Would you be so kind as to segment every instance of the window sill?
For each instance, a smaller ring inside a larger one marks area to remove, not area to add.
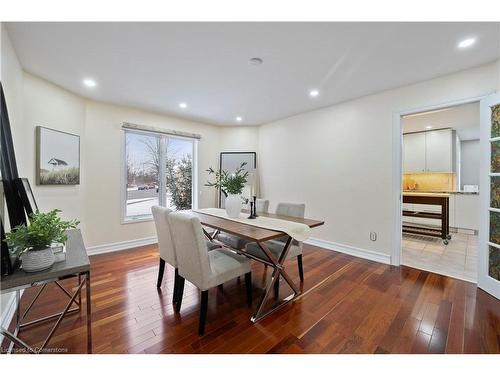
[[[153,221],[153,217],[152,216],[149,216],[145,217],[139,217],[133,218],[135,217],[129,218],[122,218],[121,223],[122,225],[129,224],[147,222],[151,222]]]

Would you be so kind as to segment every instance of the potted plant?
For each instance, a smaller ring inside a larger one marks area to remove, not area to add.
[[[20,257],[23,270],[27,272],[35,272],[50,268],[53,264],[55,260],[52,244],[57,243],[65,244],[67,240],[66,230],[74,228],[80,223],[76,220],[66,221],[61,220],[59,216],[60,210],[55,209],[47,213],[43,213],[38,211],[30,215],[30,222],[28,226],[24,225],[16,226],[10,233],[6,234],[6,241]]]
[[[205,186],[215,187],[220,189],[226,197],[225,200],[225,206],[228,217],[233,218],[238,218],[242,207],[241,196],[244,186],[247,181],[248,171],[243,170],[247,163],[244,161],[234,173],[229,173],[226,171],[216,171],[211,167],[206,171],[211,175],[215,175],[215,182],[206,182]]]

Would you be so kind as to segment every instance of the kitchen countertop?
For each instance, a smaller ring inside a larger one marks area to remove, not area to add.
[[[451,195],[449,194],[462,195],[479,195],[479,193],[477,192],[467,192],[463,191],[447,192],[436,192],[422,191],[418,191],[412,190],[410,191],[406,190],[402,192],[404,193],[402,194],[409,194],[407,193],[414,194],[412,193],[423,194],[446,194]]]
[[[432,192],[428,192],[410,191],[403,191],[403,195],[406,196],[421,196],[440,197],[448,197],[451,195],[448,193]]]

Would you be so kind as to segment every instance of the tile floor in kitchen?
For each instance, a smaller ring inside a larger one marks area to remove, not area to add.
[[[404,233],[402,247],[402,264],[415,268],[425,270],[444,275],[472,282],[477,283],[477,260],[478,236],[474,235],[459,233],[449,233],[453,236],[448,245],[443,245],[442,239]]]

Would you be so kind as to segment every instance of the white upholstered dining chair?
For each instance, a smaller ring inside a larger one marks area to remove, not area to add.
[[[159,268],[157,283],[157,288],[160,288],[162,283],[165,267],[165,263],[169,264],[175,269],[174,284],[173,303],[177,303],[178,275],[178,270],[176,252],[172,238],[172,234],[168,219],[168,215],[173,211],[165,207],[157,206],[152,206],[152,212],[157,233],[159,251],[160,255]],[[220,247],[220,245],[207,241],[206,242],[207,251]]]
[[[305,210],[305,204],[291,203],[278,203],[276,210],[276,214],[291,217],[304,218]],[[287,259],[293,258],[297,258],[299,276],[302,283],[304,281],[302,257],[303,243],[298,241],[293,240],[289,251],[287,255]],[[288,237],[286,236],[274,240],[266,241],[265,244],[271,253],[277,258],[279,257],[286,243]],[[246,244],[246,251],[253,255],[266,259],[267,257],[258,245],[254,242]],[[275,286],[279,287],[278,281]]]
[[[208,290],[240,276],[245,275],[248,306],[252,305],[252,293],[250,261],[246,257],[237,254],[230,250],[222,248],[207,252],[205,238],[200,221],[197,217],[181,212],[173,212],[169,216],[177,258],[179,274],[178,300],[176,306],[176,312],[180,311],[185,280],[187,280],[196,286],[201,292],[201,303],[198,335],[204,334],[208,303]]]
[[[230,234],[228,233],[222,232],[217,235],[217,239],[226,245],[234,249],[241,249],[245,248],[245,245],[251,241],[249,241],[235,235]],[[269,200],[261,199],[256,199],[256,213],[268,213],[269,205]]]

